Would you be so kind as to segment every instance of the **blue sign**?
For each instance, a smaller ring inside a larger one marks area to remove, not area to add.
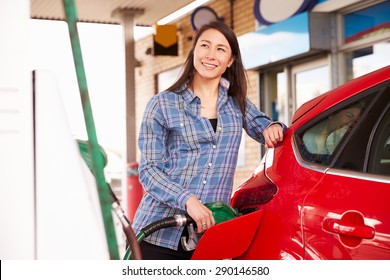
[[[304,53],[310,50],[309,21],[308,11],[278,23],[273,24],[262,29],[239,36],[238,39],[240,46],[243,63],[245,68],[249,69],[278,61],[300,54]]]
[[[344,26],[344,38],[346,43],[354,41],[382,31],[383,32],[387,32],[388,28],[390,28],[390,1],[385,1],[385,2],[357,11],[345,15],[343,20]]]

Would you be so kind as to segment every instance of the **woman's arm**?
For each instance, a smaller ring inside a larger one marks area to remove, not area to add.
[[[246,114],[244,118],[244,128],[249,136],[259,142],[263,144],[267,147],[272,148],[279,142],[283,141],[283,134],[287,131],[287,126],[280,122],[276,121],[272,121],[271,118],[262,112],[251,102],[247,99],[246,108]]]
[[[162,202],[174,208],[185,210],[185,204],[192,194],[188,190],[184,190],[179,184],[172,182],[164,171],[164,162],[166,159],[166,140],[168,136],[168,130],[165,124],[165,119],[158,100],[158,96],[154,96],[148,103],[146,107],[140,129],[138,141],[139,148],[141,153],[139,169],[139,179],[145,190],[157,200]]]

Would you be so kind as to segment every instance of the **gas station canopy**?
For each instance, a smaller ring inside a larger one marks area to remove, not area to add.
[[[195,1],[192,0],[173,0],[167,1],[145,0],[75,0],[78,15],[78,19],[80,22],[103,23],[107,23],[120,24],[120,19],[113,14],[114,11],[119,10],[132,10],[138,13],[134,20],[134,25],[144,25],[149,26],[156,23],[159,20],[187,5]],[[64,8],[63,7],[63,0],[31,0],[31,18],[36,19],[61,20],[65,20]]]

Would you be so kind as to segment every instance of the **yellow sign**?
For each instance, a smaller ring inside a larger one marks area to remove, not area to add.
[[[155,26],[156,34],[154,37],[154,41],[163,47],[167,48],[177,43],[177,29],[176,25],[157,25]]]

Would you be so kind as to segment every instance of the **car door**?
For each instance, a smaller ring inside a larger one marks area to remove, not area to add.
[[[302,211],[302,225],[304,236],[305,259],[390,259],[390,103],[390,89],[384,86],[375,90],[375,95],[371,95],[365,111],[352,130],[346,136],[341,139],[325,175],[318,184],[306,197]]]
[[[371,178],[357,178],[352,175],[330,170],[321,182],[310,194],[305,201],[304,226],[304,233],[305,259],[390,259],[390,206],[389,202],[390,192],[389,179],[387,182],[379,180],[375,181]]]

